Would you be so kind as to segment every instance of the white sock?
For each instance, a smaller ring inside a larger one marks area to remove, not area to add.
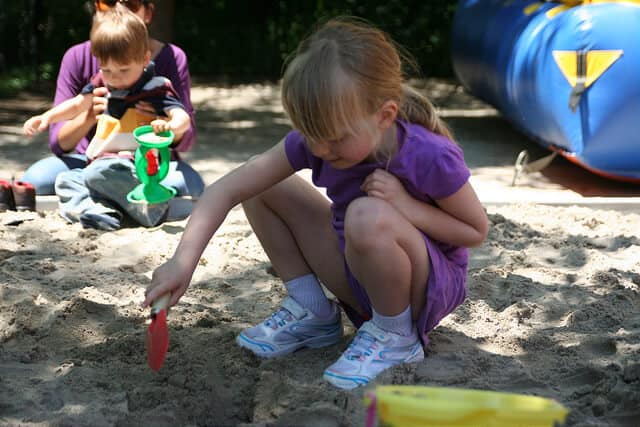
[[[397,315],[393,316],[384,316],[378,313],[373,308],[372,322],[377,326],[383,330],[405,336],[410,336],[413,331],[413,324],[411,312],[411,306],[409,305],[404,311]]]
[[[303,307],[308,309],[315,315],[320,318],[328,318],[332,313],[332,307],[329,300],[324,293],[321,285],[317,278],[314,274],[309,274],[304,276],[298,277],[289,281],[284,284],[290,296]]]

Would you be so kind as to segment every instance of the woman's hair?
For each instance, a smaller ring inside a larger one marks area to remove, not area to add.
[[[428,99],[406,84],[403,69],[403,59],[408,63],[413,64],[409,56],[398,47],[386,33],[362,21],[351,18],[334,18],[323,25],[309,37],[301,42],[292,58],[287,63],[282,84],[282,100],[284,108],[296,129],[310,139],[338,139],[346,133],[354,134],[361,130],[362,119],[374,113],[388,100],[396,101],[400,108],[399,117],[404,120],[421,125],[434,132],[451,138],[451,134],[446,125],[437,115],[434,107]]]
[[[96,0],[91,1],[85,1],[85,8],[92,16],[104,10],[98,5]],[[135,8],[136,1],[132,2],[126,1],[123,2],[118,0],[112,0],[104,2],[111,8],[120,3],[125,6],[131,10],[133,5]],[[155,6],[155,0],[140,0],[140,4],[145,7],[147,7],[150,5]]]
[[[105,12],[99,12],[95,14],[90,38],[91,44],[91,52],[101,63],[110,60],[120,63],[125,63],[144,60],[145,56],[149,49],[148,30],[141,18],[119,3],[115,7]]]

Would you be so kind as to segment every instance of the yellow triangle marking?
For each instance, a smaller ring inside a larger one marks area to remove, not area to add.
[[[612,65],[623,55],[623,50],[598,50],[596,51],[588,51],[586,57],[587,64],[586,71],[585,87],[589,87],[594,82]],[[556,63],[566,79],[573,88],[577,84],[577,51],[553,51],[553,56]]]
[[[588,87],[606,71],[610,67],[623,55],[623,50],[600,50],[596,51],[591,51],[587,52],[587,68],[586,87]]]

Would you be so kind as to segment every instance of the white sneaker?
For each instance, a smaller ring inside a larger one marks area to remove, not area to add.
[[[341,340],[343,333],[340,311],[337,305],[331,301],[332,313],[327,319],[319,319],[309,310],[301,306],[291,297],[287,297],[282,303],[281,308],[259,325],[246,329],[237,336],[236,341],[239,346],[249,349],[259,357],[271,358],[291,353],[303,347],[318,348],[334,344]]]
[[[401,363],[418,362],[424,360],[424,351],[415,329],[410,337],[382,330],[370,321],[363,324],[347,349],[337,361],[324,371],[323,379],[340,388],[350,389],[367,384],[381,372],[393,366]]]

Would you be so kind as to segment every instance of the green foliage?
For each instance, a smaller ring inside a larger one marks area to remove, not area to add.
[[[17,70],[13,70],[12,72],[5,74],[0,74],[0,98],[4,98],[13,96],[22,90],[28,87],[31,82],[31,75],[28,73],[20,72]]]
[[[300,40],[311,31],[316,23],[338,15],[347,15],[361,17],[386,31],[415,57],[425,76],[451,76],[449,34],[456,0],[442,0],[429,2],[410,0],[320,0],[310,1],[258,0],[175,0],[174,42],[183,48],[189,57],[192,75],[226,76],[231,79],[245,80],[260,78],[276,79],[280,76],[283,61],[295,48]],[[0,87],[19,87],[24,84],[24,80],[55,79],[61,58],[67,48],[88,38],[91,20],[89,9],[90,2],[85,0],[46,1],[42,0],[28,0],[17,2],[0,0],[0,37],[6,41],[0,56]],[[16,78],[6,77],[11,70],[21,70]],[[46,70],[42,70],[41,64],[49,64]]]
[[[23,90],[33,87],[35,82],[46,82],[55,79],[57,70],[58,64],[54,65],[50,63],[39,65],[37,75],[32,69],[26,68],[13,68],[6,72],[0,73],[0,98],[5,98],[13,96]]]
[[[2,64],[0,64],[0,74],[9,70],[32,67],[35,71],[36,65],[45,64],[55,64],[42,75],[37,77],[33,71],[31,78],[37,78],[54,79],[60,61],[65,50],[73,44],[87,39],[91,22],[87,0],[67,0],[63,2],[53,2],[41,0],[18,1],[0,1],[0,36],[5,42],[2,53]]]
[[[416,59],[425,75],[447,76],[451,74],[449,38],[450,40],[451,23],[457,2],[453,0],[443,0],[436,2],[370,0],[366,1],[346,0],[296,2],[281,0],[237,0],[231,1],[219,0],[215,2],[201,1],[182,2],[176,9],[175,40],[183,46],[187,46],[193,74],[229,75],[242,78],[261,77],[276,78],[280,76],[283,61],[295,48],[300,40],[310,32],[318,22],[340,15],[356,16],[363,18],[386,31]]]

